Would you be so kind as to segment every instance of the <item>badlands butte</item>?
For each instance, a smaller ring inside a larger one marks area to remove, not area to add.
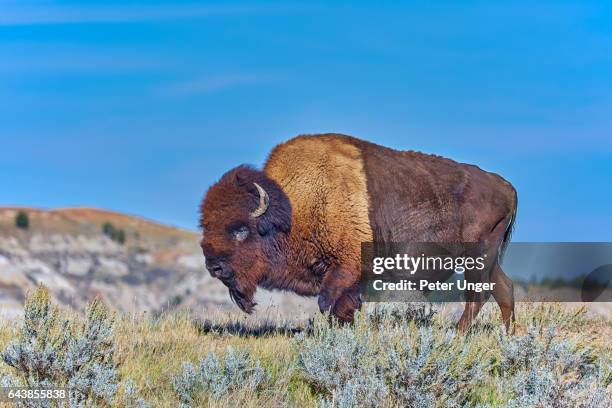
[[[226,288],[206,271],[200,247],[198,233],[161,224],[142,218],[94,208],[73,208],[46,210],[31,208],[16,208],[0,207],[0,317],[13,317],[21,314],[25,294],[41,282],[48,287],[55,301],[66,307],[80,310],[95,296],[101,296],[107,304],[118,311],[158,313],[166,310],[187,309],[197,316],[206,317],[219,312],[238,310],[231,302]],[[259,290],[257,315],[272,318],[305,318],[316,312],[316,301],[289,294]],[[28,228],[17,228],[16,218],[19,213],[27,214]]]

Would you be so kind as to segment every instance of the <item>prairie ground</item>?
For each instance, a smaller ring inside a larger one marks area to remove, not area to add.
[[[505,335],[496,306],[488,303],[469,333],[457,333],[449,313],[405,305],[392,312],[362,312],[353,325],[340,327],[319,317],[313,322],[259,321],[237,314],[218,315],[204,321],[194,319],[186,312],[152,316],[144,314],[115,315],[112,339],[114,364],[118,382],[130,380],[142,404],[129,402],[135,406],[169,407],[184,406],[224,407],[229,406],[257,407],[366,406],[451,406],[455,404],[471,406],[544,406],[556,397],[560,406],[594,406],[610,397],[612,390],[611,357],[612,317],[586,314],[584,307],[550,303],[534,304],[523,303],[517,306],[517,322],[512,335]],[[20,337],[21,321],[5,321],[0,326],[0,351]],[[125,407],[124,389],[120,386],[113,398],[106,401],[98,399],[97,406]],[[23,378],[23,373],[0,361],[0,374],[9,374],[14,378]],[[242,362],[235,363],[226,357],[234,351],[244,353]],[[202,380],[213,366],[217,367],[217,379]],[[72,321],[82,321],[84,316],[69,314]],[[545,394],[550,387],[558,396]],[[539,382],[539,376],[548,378],[548,383]],[[602,399],[591,400],[597,391]],[[218,360],[205,360],[212,353]]]

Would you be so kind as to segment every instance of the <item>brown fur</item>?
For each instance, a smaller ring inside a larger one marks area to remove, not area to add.
[[[368,242],[373,239],[368,214],[368,195],[361,151],[357,147],[334,135],[317,137],[302,136],[280,145],[273,150],[264,168],[266,175],[277,181],[289,198],[293,208],[292,251],[300,254],[298,258],[307,260],[306,268],[319,267],[318,274],[327,274],[321,283],[325,295],[320,297],[320,306],[323,311],[333,307],[332,299],[338,299],[347,288],[357,288],[360,274],[356,274],[360,269],[361,242]],[[342,311],[339,304],[333,312],[348,320],[352,317],[353,310]],[[353,309],[359,305],[349,305]]]
[[[209,190],[201,207],[204,232],[202,246],[208,264],[229,288],[231,296],[243,310],[250,312],[253,306],[252,299],[256,286],[289,290],[305,295],[318,295],[321,310],[329,310],[341,320],[349,321],[360,304],[359,292],[361,243],[376,240],[403,242],[492,242],[501,251],[508,238],[516,207],[516,195],[513,188],[499,176],[443,158],[414,152],[400,152],[347,136],[329,134],[314,136],[300,136],[278,146],[271,153],[262,172],[245,167],[239,167],[229,172]],[[511,284],[496,262],[491,267],[491,278],[500,282],[498,293],[492,293],[500,305],[507,325],[513,315],[513,300]],[[258,194],[252,182],[262,185],[270,196],[270,207],[263,216],[251,220],[248,214],[258,206]],[[485,298],[470,298],[459,327],[467,328]],[[231,232],[238,225],[249,227],[249,237],[243,242],[236,242]]]

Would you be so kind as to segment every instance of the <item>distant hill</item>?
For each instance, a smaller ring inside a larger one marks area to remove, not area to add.
[[[20,313],[25,294],[40,282],[48,286],[55,298],[65,306],[81,309],[93,296],[100,295],[114,308],[125,311],[143,311],[158,312],[165,309],[188,308],[198,314],[205,314],[223,310],[235,309],[230,300],[225,287],[217,280],[210,277],[204,266],[204,260],[199,247],[199,235],[195,232],[164,225],[139,217],[93,208],[71,208],[48,210],[29,208],[0,207],[0,316]],[[262,291],[258,297],[260,313],[270,312],[270,305],[280,305],[273,312],[292,317],[302,313],[312,313],[314,302],[295,297]],[[27,229],[17,227],[15,219],[19,212],[26,212],[29,225]]]

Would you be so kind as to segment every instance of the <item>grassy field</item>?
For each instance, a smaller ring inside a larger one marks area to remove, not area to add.
[[[58,361],[71,353],[70,344],[101,350],[112,357],[94,356],[82,365],[96,367],[82,375],[104,377],[111,395],[92,388],[87,393],[96,406],[132,406],[175,407],[180,405],[220,407],[231,406],[256,407],[301,406],[523,406],[605,406],[612,395],[611,353],[612,321],[610,317],[588,316],[582,308],[556,304],[519,304],[515,334],[508,336],[502,332],[498,310],[489,304],[468,334],[454,332],[454,323],[443,313],[433,313],[423,305],[399,305],[362,312],[353,326],[330,325],[323,316],[300,325],[277,321],[254,321],[239,315],[217,316],[208,321],[195,320],[185,313],[153,317],[145,315],[111,315],[103,305],[97,305],[84,317],[60,311],[52,319],[47,295],[38,293],[26,309],[26,319],[37,332],[33,337],[21,331],[22,322],[13,321],[0,325],[0,350],[4,350],[5,362],[9,343],[19,342],[33,344],[34,353],[45,345],[55,345]],[[39,375],[49,377],[58,385],[80,375],[73,366],[72,371],[53,369]],[[25,372],[0,361],[0,375],[24,382]],[[28,365],[26,353],[17,357],[13,347],[13,365]],[[74,339],[62,342],[67,326]],[[103,371],[106,366],[114,375],[105,377],[94,370]]]

